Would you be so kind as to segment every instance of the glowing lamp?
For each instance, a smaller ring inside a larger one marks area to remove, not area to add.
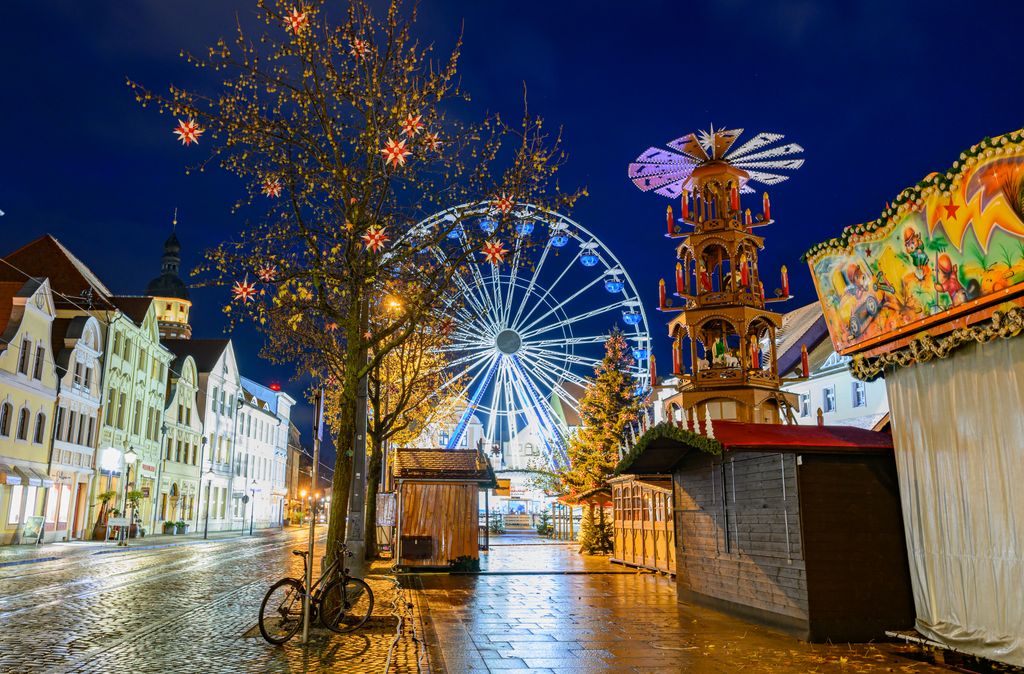
[[[277,392],[281,392],[281,387],[279,383],[274,382],[269,385],[270,390]]]
[[[604,285],[605,289],[610,293],[615,293],[622,292],[625,286],[624,282],[616,277],[611,277],[605,280]]]
[[[132,465],[138,460],[138,455],[131,446],[128,451],[124,455],[124,460],[126,465]]]
[[[117,449],[112,447],[108,447],[102,450],[100,458],[100,463],[101,469],[110,472],[117,470],[120,463],[121,452]]]

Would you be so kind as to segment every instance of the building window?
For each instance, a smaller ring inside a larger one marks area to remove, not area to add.
[[[127,405],[127,398],[126,393],[121,392],[118,398],[117,423],[117,427],[123,430],[126,428],[125,421],[125,409]]]
[[[88,420],[88,425],[86,439],[86,445],[91,447],[93,445],[95,418],[94,416],[90,416]]]
[[[443,430],[440,434],[440,443],[442,447],[447,447],[449,440],[449,433]]]
[[[810,393],[800,393],[798,399],[799,413],[801,417],[806,417],[810,416]]]
[[[19,413],[16,438],[19,440],[27,440],[28,436],[29,418],[29,409],[22,408]]]
[[[29,365],[32,347],[29,339],[23,339],[20,352],[18,366],[18,372],[27,376],[29,371]]]
[[[0,435],[9,437],[10,433],[11,420],[13,415],[13,408],[10,403],[4,402],[0,407]]]
[[[19,523],[21,508],[22,494],[24,487],[20,485],[15,485],[10,488],[10,504],[7,522],[10,525],[15,525]]]
[[[74,367],[73,384],[75,386],[82,386],[82,365],[80,362],[76,362]]]
[[[42,378],[44,361],[46,351],[44,346],[38,346],[36,352],[33,373],[33,378],[40,381]]]
[[[66,434],[63,436],[66,442],[72,442],[74,436],[74,432],[77,415],[76,411],[70,410],[68,416],[68,426]]]
[[[44,440],[46,418],[43,413],[37,414],[34,436],[32,441],[36,444],[42,444]]]
[[[852,391],[853,407],[861,407],[866,406],[866,384],[862,381],[854,381],[852,385]]]
[[[133,424],[132,431],[135,435],[139,435],[140,431],[140,427],[142,416],[142,405],[141,401],[135,401],[134,410]]]
[[[823,389],[823,413],[829,413],[835,411],[836,407],[836,403],[835,386],[830,386]]]

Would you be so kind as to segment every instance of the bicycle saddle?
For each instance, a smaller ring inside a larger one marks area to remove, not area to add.
[[[308,551],[302,550],[294,550],[293,549],[292,554],[299,556],[303,556],[303,557],[308,555]]]

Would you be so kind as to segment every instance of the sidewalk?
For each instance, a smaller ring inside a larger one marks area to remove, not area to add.
[[[131,538],[127,547],[117,545],[117,541],[81,541],[57,542],[34,545],[10,545],[0,546],[0,568],[5,567],[52,561],[74,556],[97,554],[106,554],[194,544],[209,543],[236,538],[249,537],[248,529],[243,530],[211,531],[205,540],[202,532],[179,535],[153,534],[140,538]],[[255,529],[253,533],[254,538],[277,535],[295,528],[278,528]]]

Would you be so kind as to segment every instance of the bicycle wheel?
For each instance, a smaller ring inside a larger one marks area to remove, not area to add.
[[[284,578],[273,585],[268,591],[261,604],[259,618],[259,628],[262,635],[271,644],[282,645],[295,635],[302,625],[303,615],[303,586],[297,579]]]
[[[363,580],[356,578],[345,578],[333,582],[325,588],[320,600],[320,620],[325,627],[339,633],[346,633],[358,629],[367,621],[372,613],[374,602],[372,590]]]

